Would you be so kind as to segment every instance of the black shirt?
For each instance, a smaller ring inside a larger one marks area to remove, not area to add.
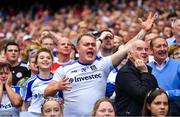
[[[12,78],[13,76],[12,81],[12,85],[16,85],[18,81],[25,77],[30,77],[31,75],[30,71],[24,66],[22,66],[21,62],[20,64],[16,65],[18,66],[12,67]]]

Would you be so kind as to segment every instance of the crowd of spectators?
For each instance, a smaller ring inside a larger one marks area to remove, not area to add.
[[[180,102],[180,67],[179,63],[180,55],[180,51],[179,47],[180,43],[180,2],[177,0],[127,0],[103,0],[101,1],[96,0],[92,1],[80,2],[82,4],[75,3],[58,7],[53,10],[53,6],[48,5],[44,5],[38,2],[29,6],[27,10],[8,7],[6,8],[0,5],[0,64],[8,62],[12,68],[12,86],[19,86],[25,91],[17,94],[22,95],[22,99],[18,100],[30,101],[33,96],[33,100],[38,100],[37,96],[34,98],[32,87],[34,82],[38,78],[47,80],[49,78],[50,80],[46,81],[46,85],[43,81],[38,81],[37,86],[42,83],[44,85],[42,89],[36,88],[37,92],[41,92],[41,103],[38,102],[39,106],[31,109],[37,111],[39,117],[40,115],[40,106],[42,102],[44,93],[46,98],[46,90],[45,90],[57,69],[73,63],[81,57],[81,53],[76,49],[81,43],[79,43],[86,37],[89,42],[91,39],[91,35],[100,40],[100,44],[97,48],[97,52],[100,57],[105,58],[112,55],[119,50],[124,50],[118,46],[124,45],[123,48],[130,47],[129,43],[132,43],[131,39],[143,39],[145,44],[148,46],[148,61],[144,64],[148,63],[153,68],[152,73],[156,78],[159,87],[165,90],[171,102],[176,103],[169,107],[175,110],[174,111],[170,110],[174,115],[179,115],[178,111]],[[113,63],[106,66],[114,66],[114,69],[109,69],[110,74],[106,74],[107,80],[106,96],[112,99],[116,96],[115,89],[117,86],[116,80],[116,75],[126,63],[129,58],[124,57],[126,53],[122,52],[117,65]],[[154,19],[152,28],[144,31],[146,32],[142,34],[143,27],[142,22],[148,19],[148,15],[151,11]],[[55,94],[58,90],[58,96],[62,97],[60,89],[67,91],[69,91],[72,87],[65,86],[60,88],[51,94]],[[23,102],[21,111],[27,111],[28,107]],[[174,61],[170,68],[170,64],[165,68],[167,61]],[[64,77],[61,81],[66,82],[72,80]],[[170,75],[166,70],[173,70],[173,75]],[[42,51],[46,53],[40,56],[35,56]],[[168,80],[160,80],[158,79],[166,76]],[[44,63],[40,59],[47,59],[51,58]],[[163,71],[164,68],[164,72],[159,73],[158,69]],[[158,51],[158,45],[162,47]],[[96,53],[92,51],[89,55]],[[145,93],[142,98],[145,99]],[[120,72],[118,76],[122,76]],[[3,110],[0,106],[0,111]],[[172,90],[176,91],[174,94]],[[0,103],[1,101],[1,94],[0,96]],[[176,60],[170,60],[172,59],[178,59]],[[56,80],[60,80],[57,77]],[[174,80],[177,83],[173,83]],[[118,87],[122,87],[119,84]]]
[[[95,1],[95,3],[91,6],[87,3],[80,5],[76,4],[71,6],[66,6],[61,8],[54,13],[50,8],[43,8],[41,4],[36,4],[26,12],[20,11],[15,13],[15,9],[9,9],[8,11],[4,11],[1,7],[0,14],[0,38],[9,39],[15,39],[20,45],[21,49],[23,49],[24,45],[23,41],[28,40],[28,38],[35,40],[39,38],[40,32],[45,29],[49,29],[55,32],[57,32],[61,35],[66,36],[73,40],[73,39],[77,38],[84,30],[84,32],[93,30],[94,31],[100,31],[109,28],[113,31],[115,35],[122,36],[125,42],[135,35],[139,31],[138,22],[138,18],[147,15],[143,15],[150,11],[159,13],[158,20],[156,24],[152,30],[153,32],[157,32],[164,35],[168,37],[172,36],[171,31],[165,31],[169,29],[164,28],[165,26],[170,28],[171,26],[168,21],[174,17],[179,16],[180,13],[179,8],[179,4],[178,0],[171,0],[173,1],[165,0],[151,0],[140,2],[142,0],[138,0],[138,2],[130,1],[126,4],[121,3],[116,0],[112,0],[110,3],[106,2]],[[37,9],[35,13],[34,13],[33,9]]]

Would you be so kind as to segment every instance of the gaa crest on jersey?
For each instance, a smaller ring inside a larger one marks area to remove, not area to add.
[[[97,67],[94,65],[90,66],[90,67],[92,71],[97,70]]]
[[[18,72],[16,75],[17,78],[20,78],[24,75],[20,72]]]

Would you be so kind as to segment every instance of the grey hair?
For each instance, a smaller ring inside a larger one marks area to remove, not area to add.
[[[180,20],[180,18],[176,18],[173,22],[172,20],[171,27],[174,28],[177,26],[177,21]]]

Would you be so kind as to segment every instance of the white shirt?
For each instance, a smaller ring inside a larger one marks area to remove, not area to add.
[[[97,100],[105,96],[105,94],[107,78],[110,72],[113,68],[111,57],[97,57],[95,61],[91,64],[89,65],[81,64],[80,62],[76,61],[73,63],[69,65],[63,66],[57,69],[53,77],[53,80],[57,81],[65,76],[69,78],[70,86],[72,87],[70,91],[63,91],[64,101],[65,102],[64,109],[64,116],[90,116],[94,105]]]
[[[160,70],[160,71],[165,67],[167,62],[169,61],[169,57],[167,58],[163,61],[161,65],[159,64],[154,60],[152,61],[155,63],[156,69]]]
[[[23,95],[23,99],[26,101],[30,101],[30,105],[28,109],[28,112],[41,113],[41,105],[43,104],[44,100],[44,91],[47,86],[48,86],[49,82],[51,82],[52,78],[53,77],[51,77],[47,79],[43,79],[41,78],[37,75],[35,75],[35,77],[30,79],[26,84],[23,89],[24,91]]]
[[[0,112],[3,111],[8,111],[14,116],[18,116],[19,114],[19,109],[15,107],[13,107],[10,101],[6,91],[3,91],[3,95],[2,100],[0,106]],[[22,89],[18,86],[14,86],[13,88],[12,86],[12,90],[18,94],[20,94],[21,90]]]

